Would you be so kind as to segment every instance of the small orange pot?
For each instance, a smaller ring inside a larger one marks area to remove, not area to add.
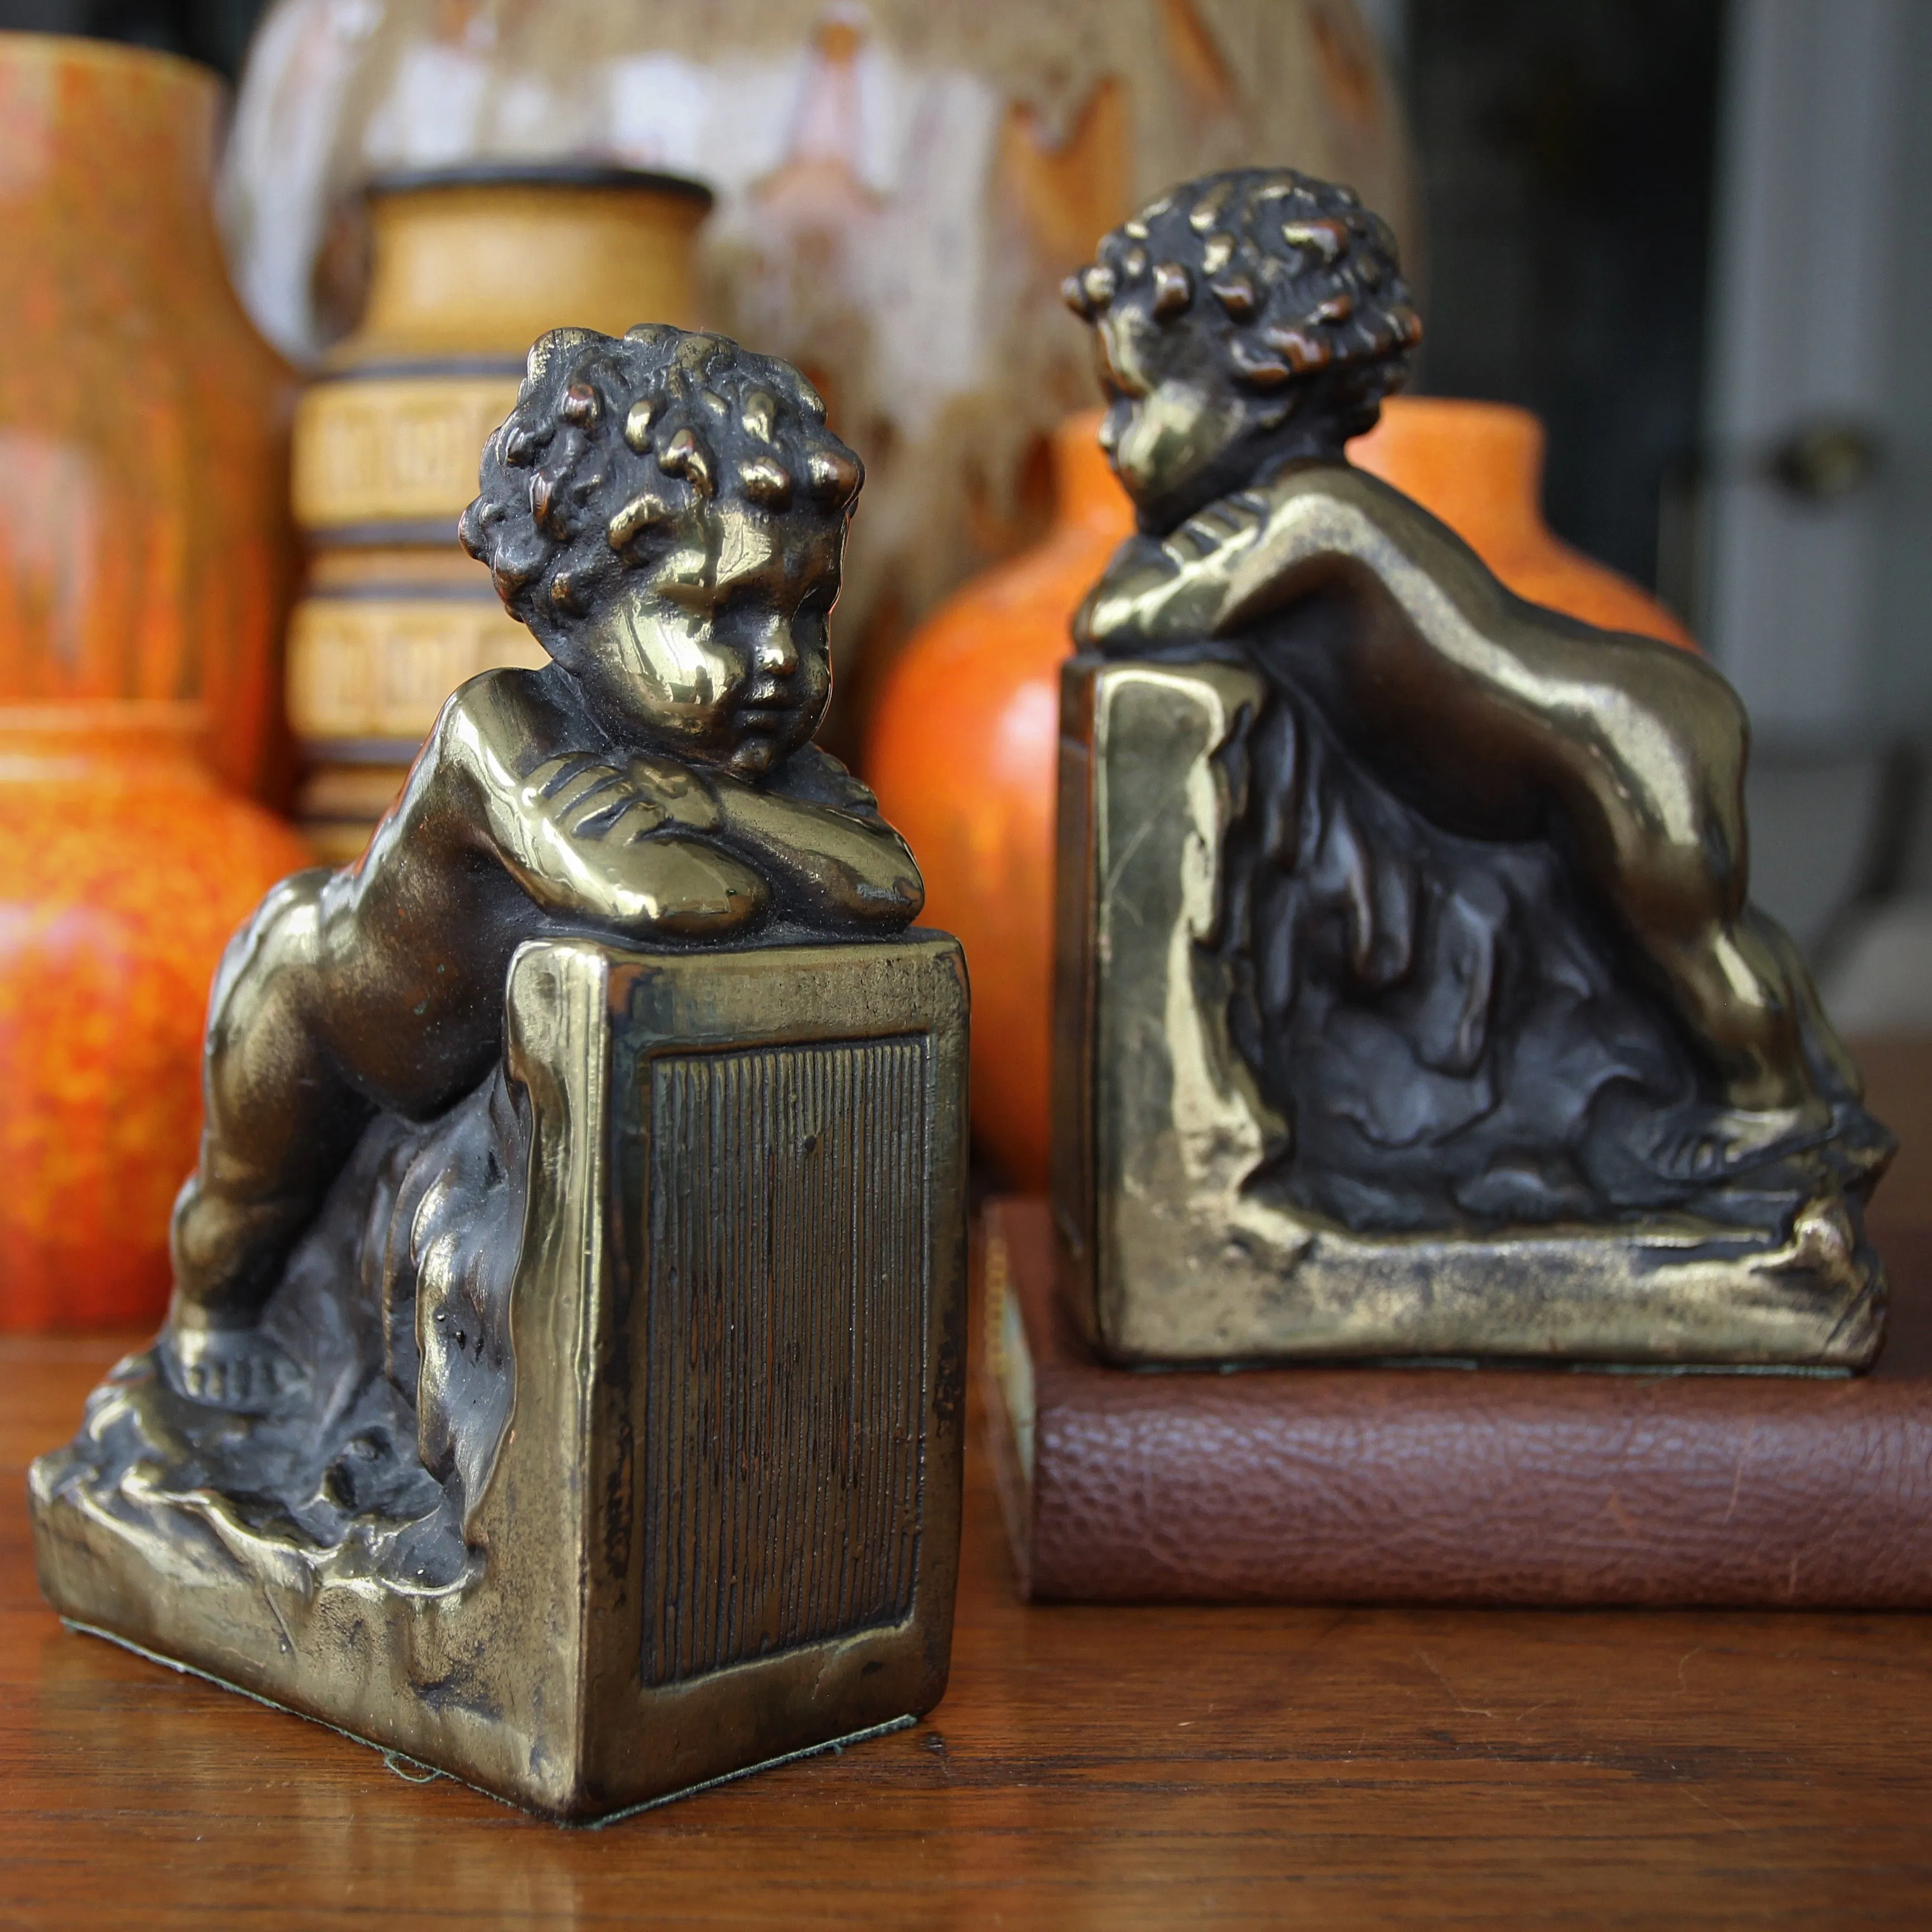
[[[219,789],[201,760],[206,716],[192,704],[134,703],[0,707],[0,1330],[38,1330],[152,1323],[164,1311],[170,1285],[166,1232],[173,1196],[194,1162],[200,1117],[200,1053],[210,982],[226,940],[273,881],[309,861],[305,848],[284,822]]]
[[[974,1132],[1016,1186],[1042,1190],[1048,1174],[1055,766],[1060,665],[1070,650],[1070,620],[1116,546],[1133,530],[1132,508],[1095,442],[1100,413],[1067,418],[1053,442],[1058,514],[1040,545],[977,578],[935,612],[894,662],[873,717],[865,767],[886,817],[908,838],[928,885],[927,917],[963,940],[973,982],[972,1114]],[[1605,627],[1630,629],[1690,647],[1683,627],[1636,586],[1558,542],[1539,512],[1544,430],[1529,412],[1499,404],[1398,397],[1385,404],[1379,428],[1351,446],[1351,458],[1412,496],[1456,530],[1517,594]]]
[[[1041,1188],[1047,1171],[1056,748],[1060,664],[1070,651],[1070,616],[1133,524],[1132,508],[1095,440],[1100,413],[1088,412],[1063,422],[1052,438],[1056,518],[1040,545],[978,577],[938,610],[896,658],[872,718],[865,769],[887,818],[908,838],[927,885],[926,920],[962,940],[972,980],[971,1104],[974,1130],[1016,1184]]]

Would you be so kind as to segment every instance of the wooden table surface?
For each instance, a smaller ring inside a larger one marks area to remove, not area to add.
[[[445,1779],[408,1783],[370,1750],[61,1628],[35,1591],[22,1487],[27,1460],[68,1435],[116,1340],[0,1341],[0,1923],[65,1927],[784,1925],[1138,1927],[1544,1924],[1932,1925],[1932,1617],[1802,1614],[1028,1608],[1015,1598],[982,1444],[974,1438],[952,1689],[932,1720],[911,1731],[712,1792],[598,1832],[571,1832],[529,1819]],[[1932,1046],[1870,1055],[1875,1103],[1906,1137],[1880,1226],[1932,1220]]]

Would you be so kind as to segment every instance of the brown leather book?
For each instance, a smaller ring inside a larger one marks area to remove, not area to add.
[[[1043,1203],[1006,1198],[988,1206],[983,1246],[986,1371],[1003,1504],[1024,1591],[1034,1599],[1594,1605],[1729,1605],[1883,1609],[1932,1607],[1932,1230],[1886,1243],[1893,1298],[1889,1338],[1876,1370],[1858,1378],[1449,1367],[1306,1367],[1228,1372],[1126,1370],[1096,1363],[1055,1292],[1050,1215]]]

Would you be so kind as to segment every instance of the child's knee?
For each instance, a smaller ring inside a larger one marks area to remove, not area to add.
[[[205,1049],[205,1080],[211,1130],[218,1133],[259,1116],[282,1088],[316,1079],[315,1021],[328,1004],[320,888],[328,874],[304,873],[277,885],[230,943],[219,969],[212,995]]]
[[[1736,915],[1745,894],[1744,841],[1736,784],[1702,764],[1693,743],[1672,742],[1660,730],[1647,758],[1604,758],[1592,760],[1580,798],[1570,802],[1570,813],[1580,833],[1585,857],[1613,896],[1641,922],[1688,934]]]

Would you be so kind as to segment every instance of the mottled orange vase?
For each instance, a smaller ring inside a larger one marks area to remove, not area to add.
[[[1069,418],[1054,439],[1056,520],[1040,545],[979,577],[938,610],[896,659],[874,714],[864,767],[886,816],[906,834],[926,879],[929,922],[957,934],[964,944],[973,985],[972,1116],[975,1135],[1016,1186],[1037,1192],[1047,1185],[1055,773],[1060,664],[1070,651],[1070,620],[1118,544],[1132,532],[1132,508],[1095,442],[1100,413]],[[1449,523],[1516,593],[1606,627],[1630,629],[1689,646],[1682,626],[1634,584],[1559,543],[1542,523],[1539,501],[1544,433],[1534,416],[1503,405],[1398,397],[1385,404],[1382,426],[1351,446],[1350,456]]]
[[[202,760],[206,717],[193,704],[130,704],[0,707],[0,1330],[40,1330],[152,1322],[164,1309],[170,1283],[166,1234],[173,1195],[194,1165],[199,1130],[200,1046],[210,982],[226,940],[274,880],[308,862],[305,848],[284,822],[220,789]]]
[[[212,177],[223,90],[214,74],[174,57],[96,41],[0,34],[0,703],[114,700],[203,702],[214,722],[210,748],[220,774],[240,790],[257,791],[281,776],[278,646],[294,564],[287,502],[287,428],[294,394],[292,375],[255,332],[231,289],[213,220]]]

